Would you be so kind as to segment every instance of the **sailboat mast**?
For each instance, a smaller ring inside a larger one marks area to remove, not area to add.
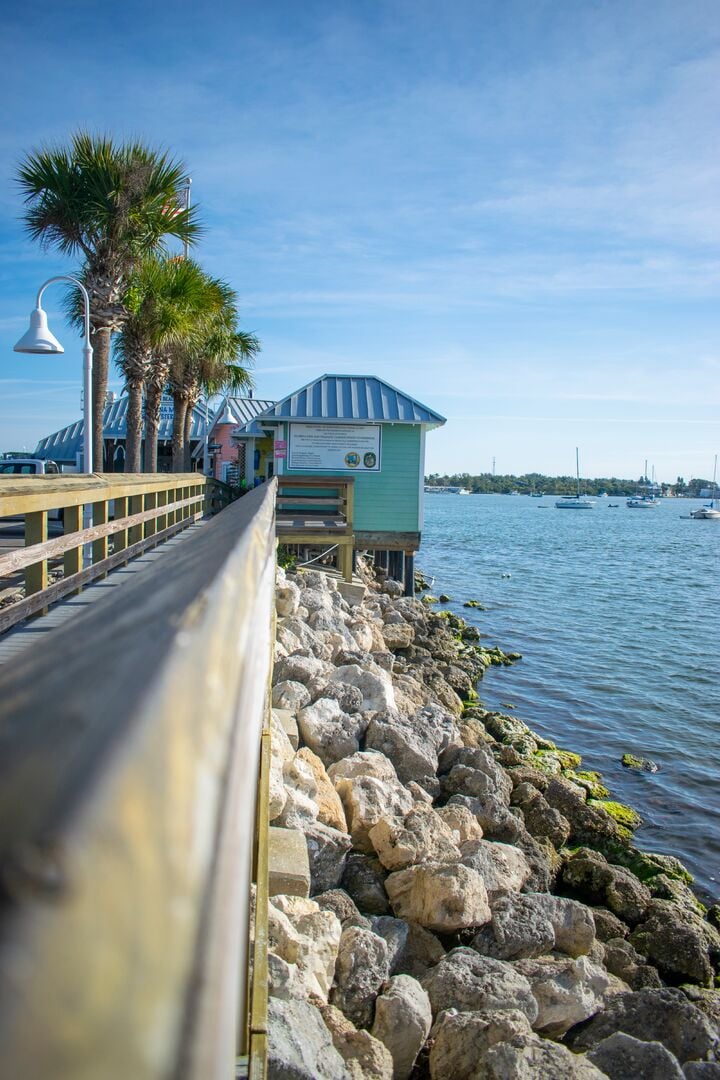
[[[580,490],[579,467],[579,449],[580,448],[576,447],[576,467],[577,489],[577,497],[580,498]]]

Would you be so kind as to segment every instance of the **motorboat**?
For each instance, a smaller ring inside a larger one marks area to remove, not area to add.
[[[579,452],[576,446],[576,466],[577,494],[570,496],[564,496],[555,501],[555,507],[561,509],[593,509],[595,505],[594,500],[590,498],[585,494],[580,492],[579,461]]]

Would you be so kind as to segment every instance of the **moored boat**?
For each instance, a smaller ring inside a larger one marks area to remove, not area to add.
[[[577,491],[576,495],[564,496],[555,501],[555,507],[561,509],[593,509],[595,505],[594,500],[590,498],[585,494],[580,492],[579,461],[579,451],[576,446],[576,469]]]
[[[698,520],[720,520],[720,499],[718,499],[717,478],[717,455],[715,455],[713,478],[713,495],[709,503],[691,513],[691,518]]]

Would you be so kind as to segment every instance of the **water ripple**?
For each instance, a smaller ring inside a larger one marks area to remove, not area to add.
[[[510,669],[490,669],[479,691],[490,708],[507,701],[537,732],[583,754],[586,767],[602,770],[613,794],[637,808],[644,820],[637,842],[648,849],[676,854],[688,865],[706,895],[717,894],[720,874],[720,752],[717,735],[720,703],[717,643],[720,639],[720,596],[718,588],[720,524],[689,521],[685,516],[700,503],[665,501],[656,511],[607,513],[601,500],[591,513],[536,512],[538,504],[526,498],[428,496],[420,566],[436,579],[434,592],[446,591],[456,598],[448,606],[476,625],[488,642],[523,653],[524,660]],[[656,774],[636,774],[621,767],[620,758],[627,750],[654,758],[662,768]],[[476,597],[490,610],[463,609],[462,600]]]

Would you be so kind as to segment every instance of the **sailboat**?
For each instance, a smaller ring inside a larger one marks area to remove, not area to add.
[[[716,479],[717,475],[717,455],[715,455],[713,475],[713,496],[710,503],[691,513],[692,518],[698,520],[720,520],[720,500],[718,497],[718,492]]]
[[[650,485],[647,475],[647,459],[645,460],[643,491],[637,493],[626,500],[626,506],[629,508],[652,508],[656,507],[660,504],[660,500],[650,493],[654,490],[654,484]]]
[[[555,501],[555,507],[561,509],[593,509],[595,504],[593,500],[580,492],[579,461],[579,452],[576,446],[576,465],[577,493],[573,496],[564,496]]]

